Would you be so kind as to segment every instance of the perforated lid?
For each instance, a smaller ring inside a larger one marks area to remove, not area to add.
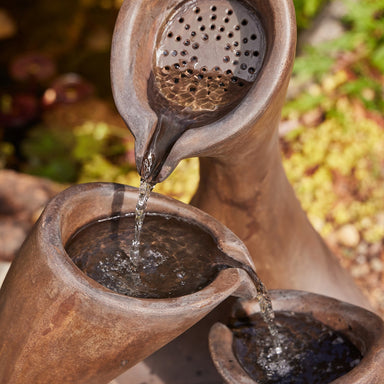
[[[240,102],[256,79],[262,66],[266,48],[264,31],[255,11],[239,1],[217,0],[197,0],[184,3],[165,21],[159,35],[154,60],[155,85],[163,97],[171,103],[195,112],[216,110],[222,106],[232,105]]]

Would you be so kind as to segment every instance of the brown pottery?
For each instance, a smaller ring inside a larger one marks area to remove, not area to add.
[[[166,344],[191,327],[231,294],[251,298],[256,292],[244,271],[236,269],[222,270],[213,282],[196,293],[171,299],[137,299],[118,294],[103,287],[80,271],[65,252],[64,245],[75,232],[86,224],[100,219],[135,211],[137,196],[137,189],[115,184],[97,183],[74,186],[59,194],[49,203],[12,264],[0,292],[0,383],[5,384],[45,384],[57,382],[64,384],[100,384],[107,383]],[[240,241],[228,230],[211,217],[195,208],[159,195],[153,195],[147,211],[171,214],[198,222],[213,234],[223,252],[244,263],[252,265],[247,251]]]
[[[289,311],[311,315],[315,319],[335,330],[344,334],[359,350],[364,357],[359,364],[345,375],[335,380],[330,384],[382,384],[384,380],[384,325],[383,320],[373,313],[362,308],[324,296],[301,291],[271,291],[274,309],[278,311]],[[210,331],[209,340],[211,355],[214,363],[226,384],[256,384],[258,383],[249,377],[236,358],[232,350],[233,335],[227,326],[221,323],[216,323]],[[244,312],[249,315],[259,312],[259,306],[255,300],[242,302],[234,311],[234,315],[239,311]]]

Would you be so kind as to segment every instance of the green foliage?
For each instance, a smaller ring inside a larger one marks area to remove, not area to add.
[[[347,8],[347,13],[343,21],[346,29],[344,34],[339,38],[332,41],[321,44],[315,47],[307,47],[304,55],[298,58],[295,63],[294,74],[297,76],[313,77],[319,81],[323,76],[328,74],[332,66],[342,53],[348,53],[352,55],[349,59],[351,63],[352,70],[356,71],[357,77],[372,77],[371,68],[373,67],[384,72],[384,10],[384,0],[367,0],[363,1],[343,0]]]
[[[384,171],[384,130],[373,121],[365,118],[355,118],[355,113],[350,102],[345,99],[332,107],[340,113],[333,113],[321,124],[316,128],[309,128],[299,127],[296,133],[292,133],[284,138],[290,147],[293,154],[284,158],[284,164],[289,178],[304,208],[315,225],[325,235],[336,228],[347,223],[353,223],[367,241],[379,241],[384,235],[384,227],[376,222],[375,215],[384,211]],[[369,217],[370,225],[365,224]]]
[[[384,59],[384,0],[368,0],[364,1],[344,0],[347,7],[347,13],[344,19],[345,32],[340,38],[306,49],[303,55],[296,60],[294,71],[294,78],[298,84],[305,84],[302,91],[286,104],[283,113],[284,118],[303,122],[297,128],[284,137],[285,158],[284,163],[289,177],[303,206],[315,227],[325,235],[348,223],[355,226],[364,240],[368,242],[381,241],[384,236],[383,216],[384,212],[384,121],[383,117],[384,105],[383,97]],[[321,111],[323,119],[316,128],[305,126],[303,115]]]
[[[294,3],[296,12],[296,16],[297,24],[299,29],[306,28],[310,25],[310,23],[313,18],[317,13],[321,7],[327,0],[294,0]]]
[[[69,156],[70,150],[74,144],[74,137],[68,132],[64,132],[57,130],[46,130],[42,127],[38,127],[31,131],[27,140],[22,143],[22,150],[26,159],[23,171],[35,175],[46,177],[59,182],[72,182],[76,180],[77,170],[77,164],[75,159]]]
[[[124,157],[128,149],[124,144],[124,136],[127,132],[101,122],[99,123],[88,122],[71,130],[61,130],[54,127],[39,126],[32,130],[27,138],[23,143],[23,153],[27,160],[23,170],[28,173],[47,177],[60,182],[74,182],[84,179],[94,180],[101,179],[103,172],[108,169],[107,175],[111,178],[111,169],[115,169],[114,178],[133,168],[132,165],[125,161]],[[103,163],[104,167],[91,166],[95,163]]]

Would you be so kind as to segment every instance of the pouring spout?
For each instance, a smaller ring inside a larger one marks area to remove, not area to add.
[[[159,117],[154,131],[145,150],[143,158],[137,160],[139,175],[146,181],[152,184],[159,182],[158,177],[167,158],[173,146],[180,137],[188,128],[188,124],[184,124],[179,119],[171,118],[165,114],[159,115]]]

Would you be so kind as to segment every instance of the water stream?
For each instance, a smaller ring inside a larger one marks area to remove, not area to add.
[[[134,236],[130,250],[130,254],[133,264],[138,265],[140,260],[140,248],[141,234],[146,212],[146,209],[149,198],[154,187],[154,185],[148,182],[142,178],[140,182],[139,194],[135,210],[135,227]]]

